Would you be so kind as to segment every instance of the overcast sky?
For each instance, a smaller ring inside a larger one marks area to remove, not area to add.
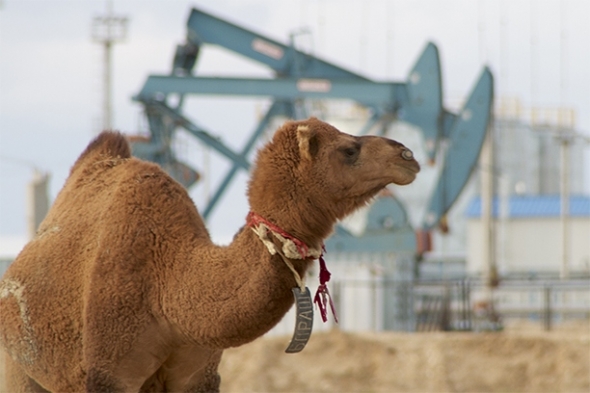
[[[391,0],[387,1],[301,0],[219,0],[203,1],[166,0],[113,1],[115,13],[129,18],[127,40],[114,48],[114,126],[125,133],[146,132],[147,126],[139,105],[131,100],[150,73],[169,73],[175,46],[183,41],[190,9],[194,6],[286,43],[290,33],[306,27],[312,34],[299,41],[301,46],[325,59],[374,79],[403,81],[428,40],[435,42],[440,50],[443,75],[444,99],[450,103],[466,96],[485,64],[490,66],[496,77],[496,95],[518,98],[525,107],[571,107],[577,111],[577,128],[590,136],[590,0]],[[102,48],[91,40],[91,22],[93,17],[104,13],[106,1],[0,0],[0,236],[26,235],[25,206],[26,184],[32,177],[32,167],[51,173],[51,198],[55,196],[63,184],[71,165],[100,127],[101,107]],[[188,116],[218,136],[232,148],[238,151],[255,126],[257,113],[268,103],[264,100],[200,98],[191,100]],[[227,239],[243,224],[247,208],[244,198],[246,175],[242,173],[233,184],[208,224],[215,239]],[[267,69],[218,49],[208,47],[203,50],[196,68],[198,75],[271,76]],[[205,194],[225,172],[228,164],[214,154],[204,154],[202,148],[183,153],[194,156],[194,161],[210,167],[211,178],[190,192],[201,209]],[[589,158],[582,165],[590,166]]]

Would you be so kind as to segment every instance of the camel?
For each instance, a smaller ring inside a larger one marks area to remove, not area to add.
[[[7,380],[9,391],[100,392],[200,392],[219,391],[220,377],[217,370],[223,350],[249,343],[274,327],[293,305],[292,289],[297,285],[295,276],[304,277],[337,221],[365,204],[389,184],[411,184],[420,169],[410,150],[397,141],[375,136],[351,136],[316,118],[300,121],[287,121],[258,153],[247,191],[250,208],[249,220],[227,247],[213,244],[204,223],[186,190],[155,164],[133,158],[124,135],[110,131],[102,132],[78,158],[35,238],[27,244],[0,281],[0,342],[7,355]],[[272,229],[280,227],[282,235]]]

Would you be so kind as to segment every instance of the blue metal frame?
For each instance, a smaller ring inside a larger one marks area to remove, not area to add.
[[[292,103],[288,101],[275,101],[271,106],[245,145],[241,152],[241,157],[247,157],[257,141],[274,117],[277,116],[293,117],[294,109]],[[234,160],[232,168],[228,172],[208,203],[203,213],[203,217],[208,217],[215,205],[216,205],[240,167]]]
[[[377,107],[390,112],[392,108],[401,107],[408,101],[406,85],[399,83],[361,81],[353,79],[340,79],[289,77],[281,77],[273,79],[201,77],[191,76],[172,76],[150,75],[136,98],[141,101],[160,95],[172,94],[219,95],[262,97],[270,97],[281,100],[318,99],[351,99],[370,107]]]
[[[293,45],[286,45],[267,37],[231,23],[198,9],[194,8],[191,12],[187,25],[187,40],[198,46],[205,44],[211,44],[220,46],[258,62],[270,68],[279,76],[304,76],[312,78],[348,78],[368,81],[368,79],[360,75],[329,63],[306,53],[295,49]]]
[[[493,102],[493,77],[490,70],[486,67],[482,73],[468,100],[459,114],[455,119],[448,138],[450,142],[444,158],[444,165],[429,203],[423,225],[423,229],[429,229],[437,225],[442,218],[456,201],[475,168],[491,118],[491,114]]]
[[[456,115],[443,107],[442,84],[438,48],[432,43],[427,44],[405,82],[377,82],[298,50],[292,45],[287,45],[221,19],[197,9],[193,9],[187,23],[187,42],[177,47],[171,75],[151,75],[134,99],[143,103],[146,109],[152,138],[150,142],[134,146],[135,154],[164,165],[171,162],[181,165],[176,159],[170,145],[175,129],[180,126],[234,163],[203,212],[205,219],[209,216],[238,170],[249,168],[248,156],[257,139],[276,115],[297,118],[306,115],[298,110],[298,101],[309,99],[351,99],[371,109],[372,115],[360,131],[361,135],[367,133],[376,125],[382,124],[382,131],[395,118],[419,127],[424,136],[426,153],[431,162],[435,159],[441,140],[448,140],[450,146],[445,157],[444,166],[428,208],[423,228],[429,229],[436,225],[452,205],[462,190],[476,164],[490,118],[493,93],[493,80],[489,70],[485,69],[462,110]],[[182,113],[181,108],[185,94],[210,95],[235,95],[273,98],[273,103],[240,152],[234,152],[209,133],[191,122]],[[218,45],[254,60],[274,71],[276,77],[265,79],[192,76],[192,71],[203,45]],[[180,99],[175,109],[166,103],[169,94],[178,94]]]

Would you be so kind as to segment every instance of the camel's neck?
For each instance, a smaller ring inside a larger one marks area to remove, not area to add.
[[[271,164],[258,163],[253,173],[248,189],[248,199],[251,210],[307,244],[309,247],[316,248],[320,247],[331,232],[336,221],[341,216],[341,212],[334,206],[342,205],[342,201],[336,204],[329,200],[315,194],[316,190],[308,185],[309,179],[299,179],[292,172],[280,167],[281,162],[275,163],[271,160]]]
[[[279,202],[286,199],[278,197],[272,199],[267,203],[256,207],[252,210],[257,214],[263,217],[271,223],[276,225],[286,232],[303,242],[311,248],[317,249],[322,247],[324,241],[330,234],[336,221],[335,214],[330,211],[329,207],[322,209],[303,203],[289,205],[286,209],[284,204],[280,206]]]
[[[293,274],[279,255],[272,256],[267,248],[251,228],[245,227],[235,238],[231,245],[222,248],[210,245],[195,245],[190,253],[190,260],[179,261],[173,269],[164,297],[170,299],[170,307],[163,306],[165,314],[190,339],[198,342],[211,343],[223,348],[240,345],[253,340],[270,330],[280,320],[293,304],[292,288],[297,285]],[[312,261],[305,260],[292,260],[294,267],[303,278]]]

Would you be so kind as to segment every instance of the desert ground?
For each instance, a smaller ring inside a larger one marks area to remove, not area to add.
[[[535,326],[513,326],[502,332],[488,333],[398,333],[392,332],[370,333],[350,333],[337,330],[313,333],[308,345],[300,354],[283,353],[291,337],[263,337],[250,344],[225,351],[220,370],[222,381],[221,392],[477,392],[590,392],[590,324],[582,323],[545,333]],[[3,386],[3,365],[0,365],[0,386]]]
[[[590,392],[590,330],[573,329],[568,331],[550,332],[528,331],[510,331],[498,333],[433,333],[405,334],[392,332],[356,334],[334,331],[313,335],[307,347],[301,353],[293,355],[283,354],[289,338],[263,338],[247,346],[226,351],[220,371],[222,378],[222,391],[229,392],[497,392]]]

